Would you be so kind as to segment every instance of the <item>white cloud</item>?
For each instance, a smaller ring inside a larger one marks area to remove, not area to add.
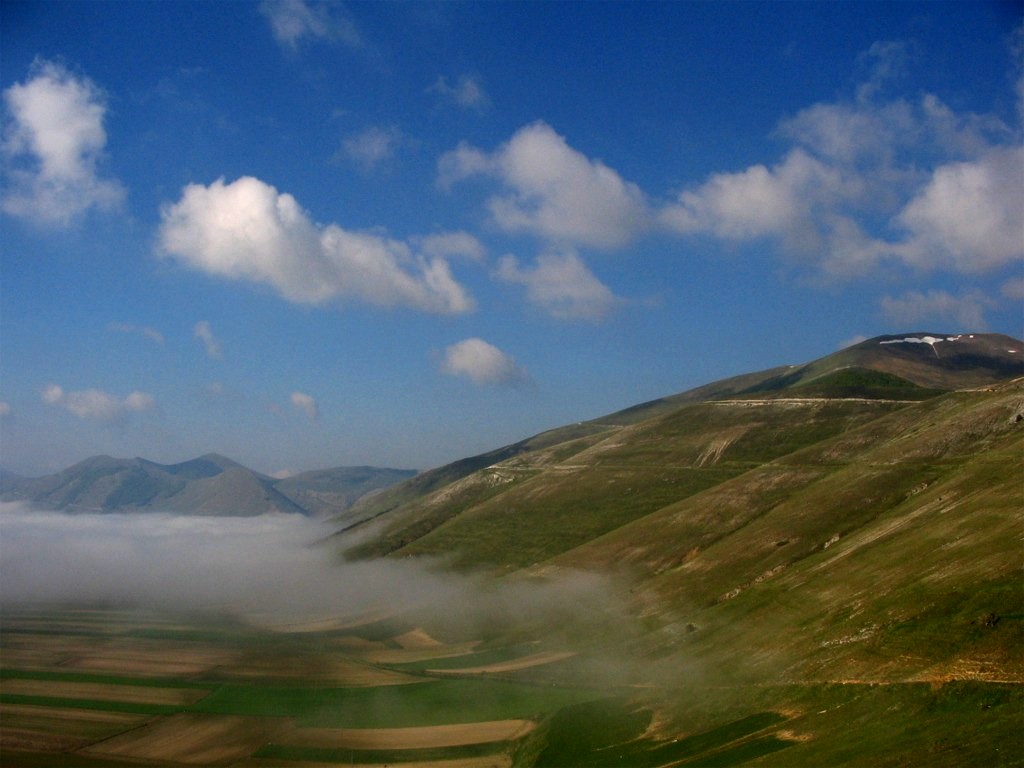
[[[756,165],[737,173],[715,173],[698,189],[681,192],[676,204],[665,207],[661,213],[662,221],[680,234],[710,233],[727,240],[745,240],[766,237],[778,237],[791,250],[804,253],[820,249],[828,237],[820,209],[830,208],[849,193],[840,173],[801,150],[797,149],[790,152],[782,162],[769,169],[763,165]]]
[[[101,177],[97,168],[108,138],[103,125],[106,112],[105,96],[89,78],[77,77],[60,64],[37,59],[27,81],[10,86],[3,94],[10,119],[3,145],[10,183],[2,199],[2,209],[9,214],[34,220],[40,223],[66,225],[89,209],[109,210],[118,206],[124,197],[124,189],[118,181]]]
[[[318,420],[318,405],[316,399],[305,393],[296,391],[291,393],[290,398],[291,404],[296,408],[304,412],[307,417],[312,421]]]
[[[987,327],[984,315],[986,310],[994,306],[994,302],[979,290],[968,291],[957,297],[946,291],[931,289],[926,291],[911,291],[898,298],[884,297],[881,302],[882,310],[886,317],[905,328],[924,321],[956,323],[958,331],[984,331]]]
[[[44,403],[63,408],[79,418],[103,422],[114,422],[122,420],[131,414],[151,410],[156,403],[151,394],[135,390],[125,397],[121,398],[99,389],[92,389],[68,392],[58,385],[50,383],[41,391],[41,398]]]
[[[883,100],[885,86],[908,64],[908,46],[889,42],[873,45],[864,58],[871,70],[851,99],[813,105],[780,122],[777,135],[792,142],[783,159],[772,167],[759,163],[739,172],[714,173],[702,184],[689,187],[659,213],[660,222],[681,234],[709,234],[726,241],[747,242],[762,239],[777,241],[784,255],[810,264],[826,276],[842,278],[866,274],[884,260],[914,267],[973,273],[1000,267],[1024,257],[1024,153],[1012,130],[993,115],[957,112],[928,92],[915,101],[900,98]]]
[[[470,338],[457,343],[447,348],[441,370],[447,374],[455,376],[466,376],[477,384],[521,384],[530,380],[526,370],[517,365],[515,360],[496,347],[479,338]]]
[[[497,272],[498,277],[504,281],[524,285],[530,301],[556,318],[598,320],[606,316],[619,301],[608,288],[599,281],[574,252],[540,254],[533,268],[521,268],[515,256],[506,256],[500,260]]]
[[[135,334],[140,335],[161,346],[165,345],[165,339],[162,333],[157,329],[147,326],[140,326],[129,323],[111,323],[108,327],[112,331],[129,334]]]
[[[428,92],[438,94],[444,99],[464,108],[482,109],[489,104],[489,99],[478,77],[467,75],[461,75],[454,85],[450,85],[445,77],[441,76],[428,88]]]
[[[598,160],[592,160],[568,145],[564,138],[543,122],[536,122],[521,129],[505,144],[489,155],[464,144],[443,156],[439,162],[439,183],[443,188],[473,175],[484,174],[496,176],[507,189],[506,194],[491,196],[487,206],[496,224],[505,231],[531,233],[563,246],[582,245],[609,248],[622,246],[648,225],[649,213],[644,195],[637,185],[625,181],[613,170]]]
[[[282,45],[294,51],[304,39],[316,39],[330,42],[338,41],[355,48],[362,46],[362,40],[358,30],[351,20],[341,15],[339,6],[321,2],[307,2],[303,0],[263,0],[259,7],[260,12],[269,20],[275,39]]]
[[[202,341],[208,357],[215,359],[223,359],[223,354],[222,347],[220,342],[213,333],[209,322],[205,320],[200,320],[194,327],[193,333],[195,337]]]
[[[402,140],[402,133],[395,127],[384,128],[376,127],[370,127],[361,133],[343,140],[342,147],[343,153],[366,171],[370,171],[379,165],[393,158]]]
[[[1024,278],[1012,278],[1004,283],[1001,289],[1002,295],[1011,299],[1024,300]]]
[[[486,250],[482,243],[475,237],[463,231],[437,233],[416,238],[414,242],[421,252],[428,257],[461,257],[478,262],[484,259]]]
[[[979,272],[1024,259],[1024,147],[996,149],[973,161],[946,164],[935,169],[929,181],[907,205],[896,219],[911,233],[909,239],[899,247],[899,253],[909,262],[925,265],[946,264],[959,272]]]
[[[334,224],[324,226],[313,223],[294,198],[255,178],[245,176],[227,185],[222,178],[208,186],[193,184],[186,187],[179,202],[163,207],[159,246],[163,253],[194,269],[222,277],[270,285],[289,301],[316,304],[350,297],[380,306],[403,306],[438,314],[459,314],[473,310],[474,301],[452,275],[446,259],[414,254],[407,244],[375,234],[348,231]]]

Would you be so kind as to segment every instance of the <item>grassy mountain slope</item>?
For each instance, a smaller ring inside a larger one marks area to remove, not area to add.
[[[389,554],[447,554],[459,565],[512,569],[539,562],[773,460],[915,402],[937,397],[946,389],[990,384],[1024,370],[1020,341],[997,335],[911,335],[872,339],[805,365],[777,368],[724,380],[684,393],[643,404],[591,421],[552,430],[524,441],[427,472],[382,493],[353,509],[350,520],[373,520],[378,532],[349,553],[356,558]]]
[[[616,425],[610,417],[600,427],[533,450],[521,450],[379,516],[375,533],[349,551],[349,556],[440,556],[455,567],[546,576],[573,569],[619,575],[630,586],[626,598],[644,627],[641,653],[714,671],[716,679],[784,685],[844,681],[1024,680],[1024,665],[1015,649],[1024,641],[1024,598],[1020,534],[1024,505],[1024,379],[942,394],[878,369],[843,366],[813,377],[814,396],[800,380],[775,393],[733,393],[725,399],[683,402],[648,419]],[[870,397],[849,396],[849,388],[869,389]]]
[[[451,565],[551,583],[583,570],[612,577],[608,629],[576,632],[573,648],[601,661],[592,667],[570,661],[535,677],[537,683],[568,681],[595,668],[633,681],[617,698],[567,707],[544,722],[523,746],[518,764],[539,766],[812,765],[1021,765],[1024,759],[1019,723],[1024,700],[1024,582],[1021,532],[1024,519],[1024,378],[1017,378],[1019,341],[977,337],[972,347],[915,336],[877,339],[805,366],[762,372],[737,383],[667,398],[547,436],[542,446],[521,443],[438,473],[453,479],[423,488],[399,485],[349,556],[437,556]]]

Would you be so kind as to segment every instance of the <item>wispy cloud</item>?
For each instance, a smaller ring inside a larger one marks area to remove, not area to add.
[[[475,384],[486,385],[515,385],[527,383],[530,379],[526,370],[517,364],[513,358],[487,342],[479,338],[470,338],[449,346],[446,350],[441,370],[448,375],[469,377]]]
[[[9,118],[2,149],[6,160],[8,184],[2,199],[3,210],[9,214],[45,224],[66,225],[90,209],[111,210],[120,204],[126,192],[119,181],[100,176],[99,166],[107,140],[104,124],[107,109],[104,93],[87,77],[75,75],[61,64],[39,59],[34,63],[28,81],[10,86],[3,94]]]
[[[520,284],[526,287],[528,300],[554,317],[565,319],[599,320],[607,316],[619,302],[610,289],[594,276],[577,254],[570,252],[541,254],[532,268],[522,268],[514,256],[505,256],[499,262],[497,277],[507,282]]]
[[[957,296],[943,290],[929,290],[925,291],[911,291],[899,297],[883,297],[881,307],[885,316],[902,327],[908,327],[924,321],[956,323],[956,331],[981,331],[988,328],[984,313],[994,305],[994,301],[978,290],[971,290]]]
[[[460,75],[453,84],[449,84],[447,77],[441,76],[427,89],[428,93],[436,94],[444,100],[463,108],[481,110],[488,106],[490,101],[479,77],[471,75]]]
[[[318,417],[318,404],[316,399],[310,395],[299,391],[291,392],[290,401],[293,406],[303,412],[308,417],[310,421],[316,421]]]
[[[377,127],[371,127],[358,134],[345,139],[342,143],[342,151],[344,155],[368,172],[393,158],[402,142],[402,134],[395,126],[385,128]]]
[[[213,333],[209,322],[205,320],[201,320],[195,324],[193,331],[194,336],[203,343],[207,356],[213,359],[223,359],[223,354],[222,345]]]
[[[151,410],[156,402],[151,394],[140,391],[134,391],[122,398],[99,389],[92,389],[77,391],[65,391],[60,385],[50,383],[41,391],[41,398],[44,403],[63,408],[80,419],[104,422],[116,422],[124,419],[131,414]]]
[[[0,418],[4,418],[11,415],[12,411],[10,404],[6,401],[0,401]]]
[[[159,241],[162,253],[191,268],[217,276],[270,285],[289,301],[313,304],[351,298],[386,307],[403,306],[438,314],[460,314],[474,310],[475,302],[453,276],[445,258],[414,253],[407,244],[377,234],[345,230],[337,225],[316,225],[293,197],[253,177],[244,177],[228,184],[222,179],[207,186],[193,183],[184,189],[180,202],[163,207]]]
[[[344,14],[343,8],[340,4],[323,2],[306,2],[306,0],[263,0],[259,7],[261,13],[268,19],[275,39],[283,46],[294,51],[306,40],[319,40],[327,42],[339,42],[354,48],[361,47],[363,40],[354,22]]]
[[[165,345],[165,339],[163,334],[157,329],[147,326],[141,326],[129,323],[112,323],[107,327],[112,331],[128,334],[140,335],[161,346]]]
[[[639,187],[622,179],[616,172],[599,160],[592,160],[570,146],[565,139],[544,122],[536,122],[521,129],[506,143],[490,154],[464,144],[439,159],[439,183],[442,189],[476,174],[497,177],[506,191],[489,199],[487,205],[494,222],[507,232],[528,232],[560,246],[584,245],[605,248],[622,247],[649,224],[649,214],[646,199]]]

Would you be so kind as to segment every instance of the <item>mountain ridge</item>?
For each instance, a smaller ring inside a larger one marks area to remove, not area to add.
[[[350,512],[349,523],[355,527],[379,519],[481,471],[514,460],[516,456],[560,446],[562,451],[571,451],[575,441],[584,441],[672,412],[688,404],[734,399],[745,400],[799,396],[835,399],[839,397],[911,402],[933,397],[947,391],[993,385],[1024,374],[1024,342],[1001,334],[939,334],[926,331],[873,337],[802,365],[784,365],[725,378],[672,395],[640,403],[593,419],[550,429],[506,446],[431,469],[356,504]],[[855,370],[868,371],[858,383],[828,382],[827,378]],[[935,347],[941,343],[953,348],[953,353],[935,353]]]
[[[25,500],[38,508],[74,512],[131,512],[164,511],[181,514],[227,516],[254,516],[271,513],[294,514],[317,518],[341,515],[362,496],[414,475],[416,471],[369,467],[340,467],[303,473],[287,478],[276,478],[254,471],[223,455],[209,452],[196,458],[172,464],[162,464],[144,458],[120,459],[105,455],[89,457],[56,473],[34,478],[24,477],[5,471],[0,477],[0,498],[6,501]]]

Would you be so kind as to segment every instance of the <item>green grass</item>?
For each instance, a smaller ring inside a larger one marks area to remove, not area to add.
[[[444,680],[375,688],[327,688],[266,685],[224,685],[187,711],[255,716],[293,717],[303,725],[331,727],[408,727],[507,719],[529,719],[544,715],[566,705],[595,697],[597,693],[585,689],[553,688],[474,678],[468,679]]]
[[[652,713],[620,699],[610,699],[567,707],[557,713],[551,720],[543,736],[544,744],[535,762],[536,768],[601,768],[626,765],[636,768],[656,768],[694,759],[698,765],[734,765],[791,745],[772,736],[738,744],[739,741],[784,722],[786,718],[774,712],[755,713],[686,737],[659,741],[646,737],[645,733],[652,719]]]
[[[149,677],[142,678],[105,674],[70,672],[50,670],[30,670],[7,668],[1,668],[0,673],[0,684],[5,680],[22,679],[111,684],[146,687],[192,688],[202,689],[210,687],[211,683],[179,678]]]
[[[254,756],[260,758],[283,760],[305,761],[351,765],[369,764],[378,766],[383,764],[464,759],[503,754],[511,750],[511,745],[507,741],[438,748],[426,748],[402,750],[337,748],[333,749],[297,747],[272,744],[266,746],[257,751]]]

